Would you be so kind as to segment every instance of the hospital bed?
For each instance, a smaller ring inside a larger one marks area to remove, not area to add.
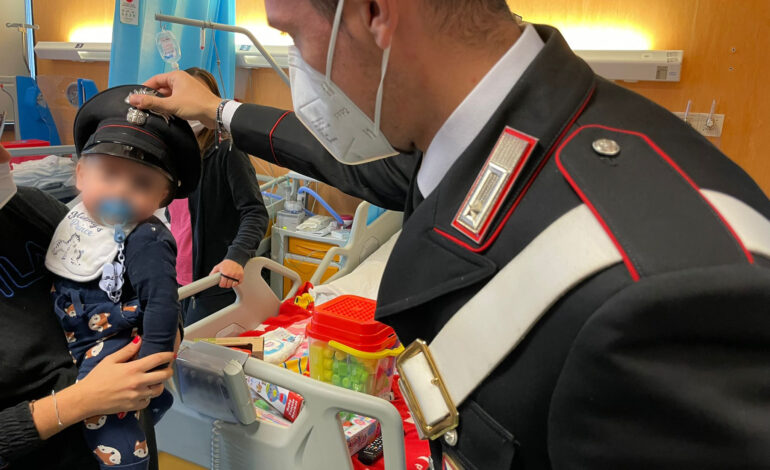
[[[277,212],[283,208],[283,202],[281,197],[275,193],[282,183],[288,181],[288,176],[285,175],[277,177],[264,175],[257,173],[256,175],[268,214],[269,220],[268,229],[258,247],[255,256],[264,256],[270,252],[271,246],[271,228],[276,218]]]
[[[362,202],[358,207],[355,214],[348,243],[343,246],[332,248],[327,252],[310,281],[314,285],[320,285],[322,276],[327,270],[330,264],[338,257],[344,260],[339,270],[325,282],[331,282],[349,274],[400,230],[403,223],[403,213],[394,211],[381,211],[367,202]]]
[[[175,395],[175,403],[156,428],[159,450],[207,468],[236,469],[266,468],[312,470],[342,470],[352,467],[339,419],[339,412],[346,411],[378,419],[382,429],[386,470],[405,469],[404,433],[403,422],[397,410],[385,400],[316,381],[274,365],[249,357],[242,365],[243,373],[303,395],[305,405],[297,420],[287,428],[264,422],[255,422],[247,425],[224,422],[207,416],[210,412],[205,405],[188,406],[177,381],[169,387]],[[233,336],[254,329],[268,318],[278,313],[280,301],[263,279],[262,271],[266,269],[290,279],[293,284],[288,296],[296,293],[301,281],[297,274],[284,266],[266,258],[254,258],[246,265],[244,281],[234,288],[238,298],[234,304],[185,329],[185,340],[180,358],[192,339]],[[219,276],[215,274],[180,289],[180,298],[185,298],[219,284]]]
[[[78,192],[75,186],[74,175],[74,164],[70,158],[75,152],[75,147],[71,145],[61,145],[59,146],[47,146],[12,148],[7,149],[12,157],[11,162],[14,166],[14,178],[19,186],[32,186],[44,191],[53,197],[61,201],[66,202],[77,196]]]
[[[356,209],[348,238],[343,240],[277,227],[273,228],[271,259],[299,273],[303,281],[309,281],[315,286],[341,278],[352,272],[366,259],[400,230],[403,220],[403,213],[381,209],[364,201]],[[283,277],[273,273],[270,284],[277,296],[285,296],[290,286]]]

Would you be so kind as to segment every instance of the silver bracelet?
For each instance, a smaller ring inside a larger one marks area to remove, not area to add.
[[[52,390],[51,395],[53,400],[55,412],[56,417],[59,428],[63,428],[64,426],[60,419],[57,401],[56,397],[55,390]]]
[[[225,128],[223,117],[224,108],[228,102],[232,100],[226,99],[222,100],[217,108],[216,115],[216,126],[217,148],[225,139],[230,137],[228,133]],[[230,143],[230,151],[232,148],[232,140]]]

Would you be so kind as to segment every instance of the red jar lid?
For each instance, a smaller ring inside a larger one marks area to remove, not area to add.
[[[335,341],[357,350],[367,352],[376,352],[391,348],[395,343],[397,338],[393,328],[374,320],[376,305],[375,301],[361,297],[345,295],[315,307],[312,319],[307,328],[307,334],[314,339],[325,341]]]

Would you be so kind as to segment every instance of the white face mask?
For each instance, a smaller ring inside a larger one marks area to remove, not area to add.
[[[305,62],[297,48],[289,47],[289,62],[292,98],[296,116],[314,136],[339,161],[344,164],[353,165],[364,163],[398,154],[380,130],[381,107],[384,81],[387,69],[390,49],[385,50],[383,55],[381,79],[377,93],[374,122],[337,86],[331,80],[334,51],[342,16],[344,0],[340,0],[334,21],[328,53],[326,75],[321,74]]]
[[[9,163],[0,164],[0,209],[5,206],[16,193],[17,192],[17,188],[13,178]]]
[[[191,127],[195,135],[198,136],[205,128],[205,127],[200,121],[196,120],[190,120],[192,121],[188,121],[188,123]]]

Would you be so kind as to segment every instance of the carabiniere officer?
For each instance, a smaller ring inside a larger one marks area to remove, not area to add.
[[[385,208],[405,211],[404,230],[389,259],[379,291],[377,318],[393,326],[409,350],[399,359],[401,384],[422,434],[431,439],[434,465],[460,469],[770,468],[770,314],[770,202],[752,179],[687,124],[646,99],[596,76],[552,27],[518,23],[504,0],[265,0],[269,23],[294,37],[289,60],[294,112],[218,99],[181,72],[156,76],[145,83],[170,97],[133,96],[135,106],[171,112],[232,134],[234,145],[249,153],[318,179]]]

